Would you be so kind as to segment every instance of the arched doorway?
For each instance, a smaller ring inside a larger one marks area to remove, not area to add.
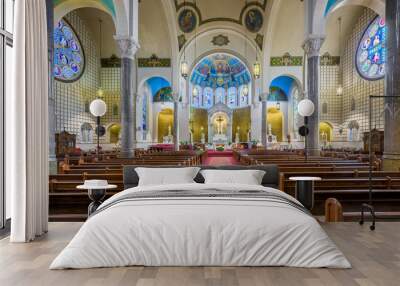
[[[324,144],[331,142],[333,139],[333,126],[328,122],[324,122],[324,121],[319,123],[319,135],[320,141],[323,145]]]
[[[272,80],[269,88],[270,92],[268,99],[268,108],[273,107],[280,111],[281,111],[283,117],[282,136],[282,142],[289,134],[292,140],[299,140],[298,128],[303,125],[303,118],[298,114],[297,109],[298,104],[301,99],[302,89],[301,85],[298,79],[291,75],[280,75]]]
[[[116,123],[109,126],[107,132],[108,130],[109,136],[109,142],[115,144],[119,142],[119,137],[121,129],[121,125],[117,123]]]
[[[283,140],[283,129],[284,119],[282,111],[281,111],[276,107],[269,107],[268,110],[267,115],[268,131],[268,135],[273,135],[271,136],[275,137],[277,142],[282,142]]]
[[[158,129],[157,127],[158,141],[160,143],[172,143],[173,131],[173,125],[174,121],[173,110],[170,108],[165,108],[158,113]]]

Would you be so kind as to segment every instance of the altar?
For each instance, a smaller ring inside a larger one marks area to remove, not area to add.
[[[226,149],[232,141],[232,110],[222,103],[218,103],[211,108],[208,112],[208,135],[209,141],[213,146],[214,150],[218,147],[223,147]]]

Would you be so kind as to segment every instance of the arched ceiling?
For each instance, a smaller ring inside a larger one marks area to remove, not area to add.
[[[238,87],[251,81],[251,76],[246,66],[236,57],[223,53],[215,53],[204,58],[195,66],[190,79],[191,83],[203,87],[211,87],[215,88],[220,87],[228,88],[233,86]]]
[[[115,7],[113,1],[114,0],[99,0],[95,2],[100,2],[100,3],[106,10],[110,12],[111,15],[115,16],[116,12],[115,11]],[[65,2],[69,1],[71,0],[53,0],[54,6],[55,7],[56,7],[61,4]]]

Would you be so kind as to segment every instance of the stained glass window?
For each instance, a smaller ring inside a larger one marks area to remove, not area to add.
[[[225,89],[221,87],[219,88],[217,88],[215,92],[216,94],[216,103],[225,103]]]
[[[84,68],[85,61],[84,54],[81,44],[77,36],[72,28],[66,21],[62,19],[58,23],[54,30],[54,68],[53,73],[55,78],[59,80],[69,82],[77,80],[82,75]]]
[[[386,42],[386,34],[385,19],[379,16],[377,16],[368,26],[362,36],[357,50],[356,57],[356,65],[358,72],[364,79],[369,80],[377,80],[383,78],[385,74]]]
[[[240,93],[240,106],[244,106],[248,105],[248,94],[246,95],[243,90],[244,88],[243,84],[239,89]]]
[[[228,106],[232,108],[237,107],[237,88],[235,87],[230,87],[228,90]]]
[[[203,106],[206,108],[208,108],[212,106],[213,104],[213,89],[209,87],[207,87],[203,89],[203,101],[204,99]]]
[[[194,94],[193,91],[195,90],[192,90],[192,105],[195,107],[200,107],[202,104],[202,88],[200,86],[196,86],[197,94]]]
[[[147,110],[148,112],[147,105],[147,96],[145,96],[147,95],[143,96],[142,113],[142,128],[143,130],[147,130]]]

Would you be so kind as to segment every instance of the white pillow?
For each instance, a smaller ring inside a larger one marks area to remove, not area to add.
[[[177,184],[194,183],[194,179],[199,172],[200,168],[196,167],[174,168],[151,168],[139,167],[134,169],[138,175],[139,179],[138,186],[160,185],[173,184]]]
[[[240,184],[257,185],[261,185],[264,176],[266,172],[261,170],[203,170],[199,173],[201,173],[205,180],[205,184],[218,183],[229,183]]]

